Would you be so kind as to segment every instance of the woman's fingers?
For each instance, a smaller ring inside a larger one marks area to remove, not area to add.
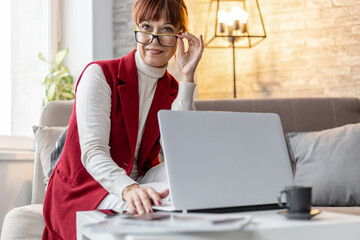
[[[200,41],[197,37],[193,35],[188,32],[186,32],[178,36],[179,40],[180,39],[186,38],[188,40],[189,46],[194,45],[197,47],[200,47]]]
[[[153,204],[157,206],[161,205],[161,198],[158,192],[157,192],[152,188],[147,188],[147,192],[152,201]]]
[[[146,214],[152,213],[153,212],[152,207],[153,204],[157,205],[161,205],[161,199],[169,195],[169,190],[165,190],[160,193],[156,192],[153,188],[147,188],[135,187],[137,188],[133,188],[126,192],[125,200],[128,204],[129,208],[132,213],[141,215]]]
[[[184,54],[185,54],[185,48],[184,44],[183,39],[179,37],[177,41],[178,43],[178,55],[181,56]]]
[[[146,189],[141,189],[141,191],[139,191],[139,195],[142,202],[142,205],[144,210],[146,214],[148,214],[152,212],[152,204],[149,196]]]
[[[140,215],[146,214],[145,210],[143,206],[142,200],[139,195],[135,194],[134,197],[134,204],[136,208],[137,213]]]
[[[202,35],[199,36],[199,38],[187,32],[180,35],[178,35],[178,53],[179,57],[186,55],[193,55],[195,58],[200,59],[203,51],[204,49],[204,43],[202,37]],[[184,41],[185,38],[188,42],[189,47],[187,51],[188,52],[185,52]]]
[[[137,211],[133,200],[132,200],[128,202],[128,204],[130,211],[134,214],[138,214],[138,212]]]
[[[181,81],[194,82],[194,75],[197,66],[201,58],[204,48],[204,44],[201,34],[199,38],[187,32],[177,36],[179,45],[177,64],[179,68],[181,79]],[[188,48],[185,52],[184,41],[185,38],[188,42]]]
[[[201,34],[200,36],[200,44],[201,54],[202,54],[204,47],[204,42]]]
[[[161,198],[162,199],[168,196],[169,194],[169,189],[167,189],[159,193],[159,195]]]

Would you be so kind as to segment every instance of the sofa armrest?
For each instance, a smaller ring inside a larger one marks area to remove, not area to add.
[[[41,239],[45,227],[45,223],[43,217],[42,211],[43,205],[41,204],[31,204],[33,205],[28,205],[12,209],[6,216],[4,220],[4,223],[1,230],[1,240],[12,239]]]
[[[44,180],[44,176],[41,163],[40,160],[39,154],[40,153],[36,152],[34,162],[34,169],[32,183],[32,193],[31,204],[42,204],[44,200],[45,195]]]

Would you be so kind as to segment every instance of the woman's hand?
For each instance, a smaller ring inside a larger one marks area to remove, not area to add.
[[[194,82],[194,76],[196,68],[201,58],[204,48],[204,44],[201,34],[199,38],[187,32],[178,35],[178,57],[177,61],[180,74],[181,81]],[[188,49],[185,53],[184,38],[188,40]]]
[[[134,184],[127,187],[123,190],[123,199],[128,203],[130,210],[132,213],[141,215],[146,214],[152,213],[152,204],[153,204],[157,206],[161,205],[161,199],[166,197],[170,194],[168,189],[163,191],[159,193],[157,192],[152,188],[148,187],[142,188],[137,184]]]

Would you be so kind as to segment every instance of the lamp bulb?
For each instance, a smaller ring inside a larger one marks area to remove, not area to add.
[[[235,7],[233,7],[230,12],[231,18],[233,21],[238,20],[241,22],[239,23],[246,23],[248,18],[248,13],[247,13],[241,8],[237,6]]]
[[[221,23],[227,23],[228,21],[228,16],[226,12],[222,10],[221,9],[218,13],[218,22]]]

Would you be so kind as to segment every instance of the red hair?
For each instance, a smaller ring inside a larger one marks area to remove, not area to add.
[[[152,20],[156,21],[163,17],[172,24],[177,27],[179,26],[181,31],[186,32],[188,31],[188,15],[187,8],[185,4],[184,0],[136,0],[133,5],[133,19],[137,25],[145,20]]]

